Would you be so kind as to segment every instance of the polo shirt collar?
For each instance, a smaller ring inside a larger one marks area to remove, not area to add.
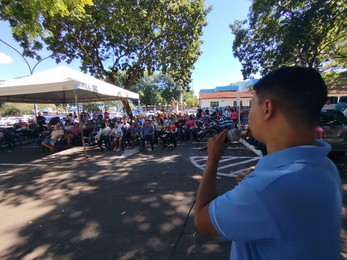
[[[293,147],[281,150],[278,151],[265,156],[260,159],[256,166],[256,169],[259,170],[263,168],[277,168],[294,162],[311,163],[318,164],[322,162],[322,158],[326,157],[331,150],[331,146],[323,141],[317,140],[315,145],[305,145]]]

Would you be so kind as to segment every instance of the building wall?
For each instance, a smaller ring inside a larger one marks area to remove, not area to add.
[[[201,99],[200,102],[200,107],[202,108],[207,107],[211,107],[211,102],[219,102],[219,107],[221,107],[232,106],[230,107],[236,106],[237,102],[237,98],[223,98],[219,99]],[[250,104],[251,98],[240,98],[240,103],[242,100],[242,106],[250,106]]]

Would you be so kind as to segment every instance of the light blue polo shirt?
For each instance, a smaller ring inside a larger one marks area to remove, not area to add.
[[[230,259],[277,259],[285,260],[330,259],[339,259],[340,249],[340,242],[342,195],[341,183],[337,168],[327,156],[331,148],[327,143],[317,140],[317,146],[300,146],[286,149],[272,153],[260,159],[256,166],[254,171],[233,189],[218,197],[210,203],[209,214],[215,228],[223,239],[233,241]]]

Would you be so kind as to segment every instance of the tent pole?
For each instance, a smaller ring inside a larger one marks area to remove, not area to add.
[[[83,147],[85,156],[87,158],[89,157],[87,153],[86,148],[84,137],[82,123],[79,109],[78,98],[77,94],[74,88],[73,92],[74,92],[75,101],[77,108],[77,112],[79,124],[81,136],[82,142]]]

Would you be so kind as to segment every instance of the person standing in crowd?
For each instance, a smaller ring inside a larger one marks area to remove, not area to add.
[[[231,109],[230,118],[233,122],[237,123],[238,121],[238,113],[235,107],[232,107]]]
[[[218,235],[224,239],[232,241],[231,259],[340,259],[340,241],[342,198],[341,182],[337,168],[327,155],[331,150],[330,145],[316,138],[315,128],[320,118],[320,112],[327,98],[327,88],[321,76],[314,68],[284,67],[266,75],[255,84],[251,108],[249,114],[249,126],[254,137],[266,145],[268,154],[260,159],[253,170],[248,172],[235,188],[217,197],[216,184],[216,176],[219,161],[228,145],[225,141],[227,130],[214,137],[208,142],[208,157],[203,175],[197,194],[194,219],[197,229],[201,232],[212,235]]]
[[[46,123],[46,119],[39,111],[37,114],[36,120],[38,127],[38,133],[41,134],[44,130],[44,126]]]
[[[226,118],[230,118],[230,114],[227,106],[225,109],[224,107],[223,116]]]

